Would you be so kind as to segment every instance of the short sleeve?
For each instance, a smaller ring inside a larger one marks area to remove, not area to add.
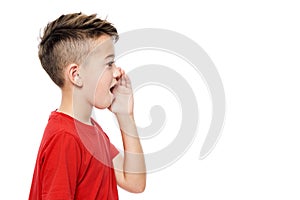
[[[43,152],[42,159],[40,163],[41,176],[42,188],[42,199],[74,199],[75,192],[77,181],[78,174],[81,161],[80,147],[74,136],[67,133],[61,133],[53,136],[46,144]]]
[[[111,159],[115,158],[119,153],[119,151],[111,142],[110,145],[110,151]]]

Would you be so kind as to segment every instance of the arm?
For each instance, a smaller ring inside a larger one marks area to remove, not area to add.
[[[43,153],[40,158],[40,176],[39,183],[42,187],[42,199],[73,199],[75,194],[76,188],[76,183],[78,176],[79,163],[81,162],[81,156],[80,149],[79,145],[76,140],[73,136],[67,133],[58,133],[53,136],[50,141],[47,142],[47,145],[43,151]]]
[[[133,98],[130,80],[127,75],[123,73],[116,88],[114,89],[115,99],[110,109],[115,114],[118,121],[122,137],[124,152],[124,157],[122,154],[118,154],[113,160],[117,182],[119,186],[126,190],[130,192],[139,193],[144,191],[146,183],[146,169],[144,157],[142,148],[138,134],[133,114]]]

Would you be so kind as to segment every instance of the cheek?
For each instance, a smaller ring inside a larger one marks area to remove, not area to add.
[[[107,72],[101,73],[98,72],[97,74],[95,73],[91,75],[87,81],[87,88],[91,94],[91,92],[95,93],[92,95],[99,97],[99,95],[102,96],[109,89],[111,82],[109,74]]]
[[[108,76],[102,76],[102,77],[98,82],[95,90],[94,97],[94,106],[98,108],[106,108],[111,105],[112,96],[110,93],[110,88],[112,79]]]
[[[112,77],[108,74],[103,74],[100,78],[97,83],[96,88],[97,93],[105,94],[110,92],[110,89],[109,91],[112,81]]]
[[[94,91],[94,95],[95,101],[99,101],[104,98],[107,94],[108,92],[106,88],[105,83],[104,83],[100,81],[99,81],[96,86],[96,87]]]
[[[101,89],[96,91],[94,96],[93,105],[94,106],[99,109],[103,109],[109,107],[111,105],[112,101],[112,97],[109,93]]]

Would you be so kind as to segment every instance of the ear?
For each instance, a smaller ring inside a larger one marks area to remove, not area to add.
[[[79,70],[79,66],[76,64],[70,64],[67,68],[67,76],[71,83],[76,86],[81,88],[83,86],[83,82],[81,76],[80,78]]]

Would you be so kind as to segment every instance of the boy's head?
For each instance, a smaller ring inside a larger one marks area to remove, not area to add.
[[[86,61],[86,58],[94,48],[98,45],[97,42],[101,36],[108,36],[116,40],[118,39],[118,34],[116,29],[112,24],[105,20],[102,20],[96,17],[96,14],[91,15],[87,15],[80,13],[74,13],[72,14],[62,15],[57,19],[49,23],[45,28],[39,46],[39,53],[38,51],[39,58],[43,67],[55,84],[62,88],[65,83],[64,71],[67,66],[73,63],[80,65]]]

